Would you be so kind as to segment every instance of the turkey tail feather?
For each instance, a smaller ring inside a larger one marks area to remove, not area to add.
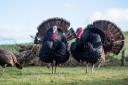
[[[92,25],[97,28],[100,29],[103,33],[104,31],[105,36],[105,40],[103,44],[104,49],[105,53],[111,52],[115,54],[118,54],[123,47],[124,45],[124,39],[125,39],[123,34],[119,27],[118,27],[113,23],[109,21],[103,20],[96,20],[98,21],[94,21]]]
[[[36,36],[35,39],[38,38],[40,38],[42,41],[45,34],[47,31],[48,30],[54,26],[58,26],[56,27],[58,28],[63,32],[66,34],[68,40],[72,39],[73,36],[71,34],[68,29],[70,26],[70,22],[69,22],[66,20],[62,18],[54,17],[55,18],[50,18],[44,21],[42,21],[44,22],[40,24],[37,29],[38,31]],[[37,43],[36,41],[35,43]]]

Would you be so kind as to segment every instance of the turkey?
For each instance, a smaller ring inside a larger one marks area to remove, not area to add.
[[[22,65],[19,64],[16,57],[13,53],[9,51],[4,49],[0,49],[0,65],[4,68],[8,66],[15,66],[19,69],[22,69]],[[3,69],[3,71],[4,71],[4,70]]]
[[[50,19],[49,19],[45,21],[39,26],[37,35],[35,40],[36,42],[34,43],[41,43],[42,45],[41,49],[40,50],[39,56],[42,61],[47,63],[51,63],[52,67],[52,73],[57,73],[56,72],[56,67],[58,64],[65,63],[69,58],[69,52],[67,48],[68,48],[67,38],[69,35],[70,40],[72,37],[69,31],[68,30],[68,29],[70,25],[71,24],[67,21],[61,18],[52,18]],[[53,72],[53,68],[55,65],[54,71],[55,72]]]
[[[71,53],[75,59],[79,62],[85,62],[87,63],[86,66],[86,74],[88,71],[88,63],[91,63],[93,65],[92,67],[92,71],[93,73],[94,66],[94,64],[98,62],[105,61],[105,59],[106,55],[110,53],[110,52],[116,54],[118,54],[123,47],[124,43],[124,37],[122,33],[116,25],[109,21],[101,20],[97,21],[93,22],[95,23],[89,25],[83,30],[82,28],[78,28],[75,34],[76,34],[75,36],[76,38],[75,42],[72,43],[70,48],[71,52]]]

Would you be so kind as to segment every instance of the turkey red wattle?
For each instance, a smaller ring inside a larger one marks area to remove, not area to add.
[[[55,41],[57,38],[57,33],[56,35],[57,27],[58,26],[53,26],[52,40]]]
[[[83,33],[83,29],[82,28],[78,28],[78,31],[76,35],[76,39],[79,40],[81,37]]]
[[[57,38],[56,32],[53,32],[52,35],[52,39],[54,42]]]

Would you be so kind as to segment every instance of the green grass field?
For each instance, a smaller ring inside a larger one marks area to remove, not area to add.
[[[95,69],[94,73],[91,73],[91,71],[87,74],[85,74],[85,67],[58,67],[57,70],[57,74],[51,74],[51,69],[47,69],[46,67],[26,67],[22,70],[19,70],[13,67],[13,68],[10,67],[6,68],[5,72],[0,74],[0,85],[128,85],[128,67],[112,67],[106,66],[108,67],[102,67],[99,69]],[[0,68],[1,73],[2,72],[2,68]]]

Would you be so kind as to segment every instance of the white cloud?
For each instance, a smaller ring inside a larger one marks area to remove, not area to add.
[[[8,25],[2,25],[4,26],[0,26],[0,42],[8,42],[6,41],[10,42],[10,41],[15,43],[18,42],[25,42],[32,41],[31,37],[30,36],[30,35],[34,35],[36,32],[36,28],[34,29],[28,27],[18,26],[14,25],[16,26]]]
[[[95,20],[101,20],[99,19],[104,20],[109,20],[115,23],[122,28],[123,31],[128,31],[128,8],[124,9],[116,8],[112,8],[104,11],[98,11],[94,12],[90,19],[91,22]]]

